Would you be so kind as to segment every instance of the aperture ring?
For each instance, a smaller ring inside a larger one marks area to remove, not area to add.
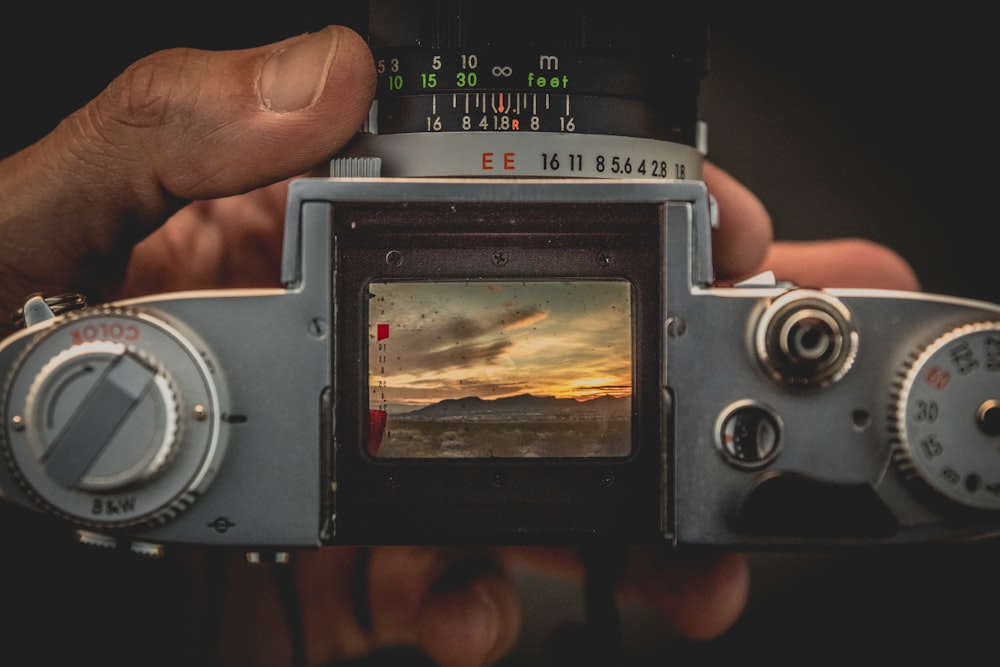
[[[703,152],[693,146],[668,141],[606,135],[508,132],[440,132],[378,135],[362,134],[337,157],[342,158],[381,157],[381,177],[526,177],[651,179],[656,180],[701,180]]]

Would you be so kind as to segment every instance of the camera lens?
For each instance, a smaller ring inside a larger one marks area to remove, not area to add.
[[[365,131],[347,155],[382,157],[382,176],[549,176],[560,177],[699,178],[705,138],[698,120],[698,89],[707,69],[708,21],[699,8],[671,7],[666,20],[651,21],[638,2],[509,1],[504,3],[454,0],[434,1],[370,0],[367,33],[378,75],[377,95]]]

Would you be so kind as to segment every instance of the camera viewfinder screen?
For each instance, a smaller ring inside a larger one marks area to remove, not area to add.
[[[369,453],[380,458],[458,458],[623,457],[631,454],[632,340],[631,287],[627,280],[574,280],[566,281],[456,281],[372,282],[368,293]]]

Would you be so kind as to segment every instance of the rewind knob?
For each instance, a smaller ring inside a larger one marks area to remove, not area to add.
[[[47,475],[56,483],[67,488],[110,491],[141,483],[153,477],[164,467],[175,447],[179,427],[178,400],[168,374],[151,359],[121,343],[94,341],[71,347],[58,354],[44,366],[29,390],[25,407],[25,420],[32,453]]]
[[[192,333],[154,313],[114,308],[81,310],[53,320],[26,349],[7,380],[4,409],[3,452],[8,465],[26,492],[44,509],[85,526],[103,528],[160,524],[187,508],[208,487],[220,465],[226,447],[226,394],[213,357]]]

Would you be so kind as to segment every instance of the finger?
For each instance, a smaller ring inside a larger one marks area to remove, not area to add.
[[[417,644],[440,667],[487,665],[495,663],[514,645],[520,627],[520,613],[513,587],[494,558],[482,552],[426,547],[401,547],[373,549],[369,569],[368,580],[373,635],[378,645]]]
[[[512,585],[507,578],[494,569],[481,569],[474,563],[458,566],[437,581],[423,601],[418,622],[419,644],[434,662],[442,667],[473,665],[491,665],[497,662],[514,646],[520,630],[520,607]]]
[[[744,556],[736,553],[682,552],[668,546],[658,548],[635,547],[630,550],[627,566],[620,585],[622,594],[640,599],[656,611],[668,629],[686,638],[698,640],[710,639],[721,634],[734,624],[745,608],[749,593],[750,577],[749,566]],[[510,547],[504,554],[514,562],[520,561],[557,576],[564,576],[579,580],[586,574],[577,550],[556,547]]]
[[[855,287],[908,290],[915,291],[920,289],[919,280],[910,265],[896,252],[882,245],[866,240],[852,238],[820,241],[781,242],[774,244],[765,261],[765,267],[773,271],[777,279],[787,281],[803,287]]]
[[[633,550],[623,587],[625,591],[641,597],[662,617],[666,625],[684,637],[695,640],[708,640],[721,635],[735,623],[745,608],[749,594],[750,575],[748,563],[742,554],[732,553],[710,554],[688,554],[663,548]]]
[[[42,140],[0,163],[0,177],[4,206],[2,217],[7,254],[6,267],[18,284],[3,289],[21,296],[36,289],[72,288],[78,291],[89,273],[101,276],[91,291],[119,278],[128,249],[189,200],[231,195],[302,173],[336,152],[360,127],[374,93],[374,68],[368,47],[358,35],[345,28],[334,27],[256,49],[220,52],[179,49],[154,53],[131,66],[90,103],[69,117]]]
[[[193,289],[279,286],[283,227],[288,181],[281,182],[233,197],[196,201],[180,210],[161,227],[134,247],[121,288],[112,295],[115,299]]]
[[[492,665],[514,646],[520,627],[520,610],[512,584],[491,553],[469,549],[425,547],[380,547],[369,549],[335,547],[301,554],[295,563],[303,612],[303,630],[308,643],[310,664],[325,664],[338,659],[355,658],[380,649],[399,646],[418,647],[440,667]]]
[[[703,167],[703,177],[709,192],[715,199],[718,207],[719,225],[713,235],[713,261],[719,279],[730,279],[744,276],[758,269],[766,255],[773,237],[771,218],[765,207],[753,193],[726,172],[713,164],[706,162]]]

